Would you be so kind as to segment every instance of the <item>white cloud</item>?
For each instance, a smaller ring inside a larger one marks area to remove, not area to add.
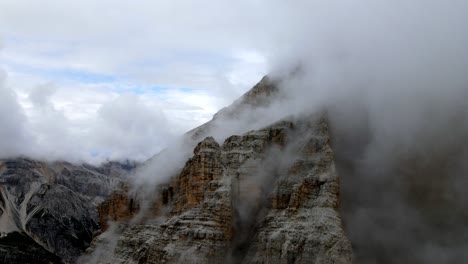
[[[51,107],[50,101],[50,96],[55,93],[57,89],[55,85],[52,83],[45,83],[47,84],[40,85],[31,91],[28,97],[30,101],[31,101],[33,105],[42,108],[46,108]]]
[[[164,146],[164,141],[154,138],[163,136],[157,131],[150,137],[149,133],[143,133],[141,140],[148,140],[158,146],[144,145],[135,137],[125,138],[114,131],[114,137],[103,137],[104,128],[97,125],[101,122],[111,122],[110,126],[116,126],[111,121],[118,117],[103,119],[103,110],[116,103],[114,112],[125,111],[120,107],[133,107],[136,115],[142,116],[141,111],[149,109],[163,113],[168,123],[164,133],[179,134],[209,120],[216,111],[230,103],[259,80],[267,70],[265,56],[259,48],[266,42],[255,36],[264,36],[263,11],[259,12],[262,3],[250,1],[240,1],[235,4],[221,1],[207,1],[197,2],[182,0],[168,2],[164,1],[57,1],[49,0],[38,2],[6,0],[0,2],[0,36],[4,41],[0,62],[9,75],[9,88],[16,100],[18,110],[25,118],[24,129],[37,144],[37,152],[45,155],[70,159],[69,151],[76,154],[74,158],[93,160],[98,148],[105,149],[100,157],[135,157],[138,147],[142,158]],[[153,129],[140,122],[141,130],[145,131]],[[131,102],[128,93],[139,94]],[[160,120],[155,113],[145,117]],[[122,142],[112,146],[105,140]],[[141,110],[135,103],[144,104]],[[101,134],[93,137],[92,133]]]
[[[28,65],[45,69],[69,69],[124,76],[167,86],[179,86],[181,77],[185,82],[185,86],[191,86],[195,82],[197,88],[211,88],[219,85],[218,78],[230,74],[229,69],[230,60],[239,60],[234,53],[245,52],[253,52],[257,49],[256,38],[252,38],[252,30],[258,31],[260,36],[262,23],[257,23],[257,12],[249,1],[240,1],[234,5],[220,1],[204,1],[195,3],[191,1],[142,1],[136,2],[116,1],[89,1],[71,2],[43,1],[39,3],[32,3],[21,1],[3,1],[0,5],[0,34],[6,37],[5,60],[10,64]],[[208,63],[211,59],[220,61],[214,64]]]
[[[27,127],[26,126],[26,118],[20,106],[17,102],[15,93],[7,86],[6,79],[6,73],[0,69],[0,143],[0,159],[12,155],[19,155],[23,154],[31,144],[32,140]]]
[[[130,158],[138,160],[143,160],[157,153],[171,137],[169,130],[170,125],[161,109],[151,107],[142,101],[139,96],[132,94],[124,94],[114,100],[103,105],[98,112],[98,118],[94,128],[90,131],[91,143],[95,147],[97,152],[112,159],[123,159]]]
[[[308,83],[319,96],[309,97],[299,95],[297,107],[333,96],[329,91],[341,87],[335,94],[353,93],[355,87],[347,88],[336,75],[363,75],[357,70],[376,69],[395,58],[408,58],[420,53],[412,52],[418,44],[422,47],[428,42],[452,50],[452,56],[457,56],[459,47],[453,44],[464,41],[453,39],[451,25],[457,23],[443,19],[450,16],[449,6],[433,1],[424,5],[432,8],[421,8],[418,3],[399,3],[394,5],[367,1],[331,1],[325,5],[322,1],[297,1],[293,4],[279,0],[263,1],[190,1],[186,0],[166,1],[58,1],[48,0],[37,2],[21,0],[8,0],[0,2],[0,35],[4,40],[4,49],[0,62],[9,75],[9,89],[15,93],[20,106],[19,113],[24,113],[29,123],[39,124],[41,118],[51,118],[53,112],[65,121],[67,133],[80,136],[78,141],[89,147],[89,135],[99,121],[99,109],[113,102],[122,107],[136,106],[130,103],[120,103],[117,99],[127,93],[139,94],[137,101],[164,114],[171,127],[170,133],[178,133],[207,121],[216,110],[228,104],[252,86],[269,68],[272,63],[286,68],[291,65],[287,62],[301,60],[313,61],[315,75]],[[39,85],[51,81],[57,86],[55,92],[47,97],[52,107],[48,114],[40,115],[38,108],[27,97]],[[439,74],[450,68],[450,60],[439,62],[432,60],[430,55],[421,55],[418,59],[426,61],[427,66],[440,64]],[[366,67],[356,67],[345,63],[362,57],[360,64]],[[382,51],[371,57],[365,54],[378,48]],[[418,64],[405,63],[409,73]],[[428,54],[444,52],[444,49],[434,48]],[[434,16],[429,10],[439,10],[439,16]],[[158,90],[161,85],[169,90]],[[412,19],[418,13],[419,21]],[[443,46],[443,40],[452,44]],[[405,67],[398,70],[404,74]],[[191,88],[186,91],[179,88]]]
[[[131,92],[141,88],[113,83],[89,84],[69,81],[64,83],[65,87],[49,82],[37,85],[33,82],[40,82],[40,78],[25,79],[23,74],[17,75],[19,87],[12,89],[6,83],[6,73],[2,72],[0,120],[3,125],[0,131],[1,157],[25,155],[35,158],[51,160],[64,159],[75,162],[100,162],[108,159],[119,160],[126,159],[145,160],[161,150],[173,137],[181,134],[199,124],[208,121],[219,106],[217,98],[200,89],[167,89],[152,91],[151,87],[144,88],[140,96]]]
[[[252,86],[266,71],[266,62],[250,34],[253,29],[262,34],[261,26],[253,27],[258,12],[250,7],[257,4],[244,1],[234,4],[215,1],[194,2],[190,1],[117,1],[48,1],[36,2],[7,0],[0,3],[0,35],[4,40],[4,47],[0,59],[2,66],[9,74],[9,92],[14,100],[10,100],[25,122],[17,122],[9,133],[20,129],[29,136],[35,151],[20,150],[10,153],[77,160],[82,159],[89,161],[108,158],[147,158],[166,145],[164,138],[182,133],[209,120],[217,110],[228,104]],[[136,120],[129,129],[121,124],[128,124],[132,114]]]

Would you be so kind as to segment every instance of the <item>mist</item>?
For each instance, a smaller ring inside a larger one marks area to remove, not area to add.
[[[186,45],[186,36],[197,40],[196,45],[220,48],[216,43],[228,50],[231,38],[224,32],[233,32],[236,47],[254,50],[262,54],[267,62],[269,76],[280,89],[269,104],[257,107],[243,106],[227,118],[215,118],[208,132],[221,144],[228,136],[264,127],[275,121],[312,113],[325,112],[330,124],[338,174],[341,180],[341,208],[345,230],[353,245],[357,263],[459,263],[467,259],[468,235],[466,224],[468,217],[468,198],[464,187],[468,185],[468,74],[468,30],[468,2],[427,0],[397,1],[302,1],[286,2],[274,0],[240,4],[231,9],[221,4],[223,12],[230,12],[221,29],[204,31],[199,38],[195,30],[184,36],[184,30],[177,30],[175,35]],[[164,146],[168,147],[146,162],[135,174],[135,191],[144,197],[153,195],[156,185],[166,182],[181,169],[200,138],[178,137],[166,129],[171,123],[161,111],[141,106],[138,95],[123,95],[102,106],[98,112],[99,123],[91,129],[91,143],[115,154],[113,159],[133,157],[143,160],[157,152]],[[0,156],[28,153],[28,147],[54,142],[57,152],[49,155],[59,157],[74,147],[75,135],[63,128],[68,126],[60,111],[51,107],[48,101],[54,92],[53,86],[43,85],[29,95],[30,103],[44,119],[45,125],[31,124],[16,100],[17,96],[5,83],[6,75],[0,71],[0,109],[2,125],[0,129],[0,141]],[[42,135],[49,135],[38,139],[30,134],[33,126],[37,130],[44,129]],[[47,131],[51,123],[59,135],[70,135],[56,142],[57,135]],[[235,92],[218,88],[215,94],[232,96]],[[207,19],[205,25],[216,24],[217,19]],[[271,179],[259,177],[260,185]],[[127,123],[132,123],[135,129],[128,129]]]
[[[226,121],[218,121],[211,133],[219,143],[228,135],[241,133],[264,126],[275,120],[325,110],[331,126],[337,168],[341,181],[342,215],[346,231],[353,245],[357,263],[458,263],[467,259],[468,233],[466,227],[468,199],[463,187],[468,183],[468,172],[466,164],[468,149],[468,78],[466,74],[468,67],[468,33],[465,28],[467,23],[468,5],[465,1],[399,1],[385,2],[377,1],[309,2],[300,1],[283,9],[280,3],[274,2],[266,8],[270,18],[275,17],[284,24],[279,25],[272,21],[271,38],[276,47],[269,50],[270,76],[279,83],[280,91],[277,99],[267,106],[252,109],[246,108],[236,118]]]
[[[347,233],[353,245],[357,263],[460,263],[467,259],[468,231],[466,227],[468,198],[463,188],[468,182],[468,173],[466,165],[468,146],[468,79],[465,72],[468,67],[468,35],[463,25],[467,24],[468,5],[461,1],[448,2],[436,1],[394,1],[385,3],[372,1],[348,2],[344,4],[317,4],[318,10],[313,11],[305,27],[298,29],[294,43],[284,57],[277,58],[277,73],[281,76],[285,69],[297,67],[297,74],[284,78],[281,85],[287,101],[284,109],[291,114],[323,108],[327,110],[332,129],[332,136],[338,173],[341,179],[342,215]]]
[[[109,161],[124,161],[129,160],[142,162],[159,152],[165,145],[169,141],[176,137],[177,123],[168,121],[163,111],[144,101],[139,95],[128,93],[122,94],[98,106],[93,116],[81,124],[69,118],[63,109],[59,108],[54,104],[53,99],[59,89],[55,83],[49,82],[34,86],[28,93],[19,94],[16,89],[9,84],[7,72],[0,68],[0,121],[2,125],[0,129],[0,158],[26,157],[44,161],[66,161],[76,163],[88,163],[97,165]],[[83,114],[84,110],[79,108],[76,114]]]

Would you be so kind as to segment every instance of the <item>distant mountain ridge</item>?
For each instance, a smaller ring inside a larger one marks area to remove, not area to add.
[[[64,162],[44,162],[23,158],[0,160],[0,232],[3,237],[0,241],[0,258],[7,263],[25,263],[28,255],[30,263],[38,263],[40,255],[49,256],[53,254],[60,258],[50,258],[53,263],[58,259],[68,262],[73,262],[80,255],[99,231],[98,216],[96,206],[109,195],[109,194],[135,166],[133,163],[121,164],[115,162],[105,164],[100,167],[88,165],[75,165]],[[36,243],[35,248],[43,253],[37,254],[34,250],[21,252],[21,247],[16,247],[15,252],[11,252],[11,242],[7,242],[13,238],[20,244],[19,239],[29,245]],[[21,254],[22,258],[16,259]]]

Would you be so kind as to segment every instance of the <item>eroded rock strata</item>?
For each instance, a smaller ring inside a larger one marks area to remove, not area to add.
[[[221,145],[211,137],[207,137],[196,146],[192,157],[186,163],[180,174],[165,187],[166,196],[160,192],[156,196],[168,211],[164,218],[159,217],[156,221],[130,226],[119,238],[112,258],[103,263],[318,263],[350,263],[352,258],[351,246],[344,234],[338,211],[339,184],[335,169],[326,120],[315,115],[296,120],[278,122],[266,128],[227,138]]]
[[[285,118],[281,121],[261,120],[250,111],[257,109],[265,110],[279,91],[274,81],[266,77],[230,106],[217,113],[211,121],[185,134],[184,146],[176,149],[184,152],[170,151],[162,152],[140,166],[148,176],[157,178],[164,173],[166,180],[157,184],[138,185],[124,177],[135,167],[131,164],[108,163],[100,167],[76,165],[61,162],[47,163],[24,159],[0,160],[0,222],[2,237],[0,241],[0,256],[5,263],[73,263],[77,261],[81,263],[352,263],[352,248],[343,231],[341,219],[338,213],[339,201],[339,187],[325,114]],[[27,252],[24,245],[32,249]]]

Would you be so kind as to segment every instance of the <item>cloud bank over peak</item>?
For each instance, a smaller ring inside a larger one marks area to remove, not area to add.
[[[429,1],[346,1],[310,2],[309,8],[292,10],[284,15],[295,18],[286,26],[295,29],[287,33],[291,43],[283,45],[283,52],[276,57],[276,74],[285,79],[282,83],[286,100],[282,111],[294,114],[326,108],[330,118],[337,169],[341,179],[342,217],[358,263],[461,263],[468,257],[464,249],[468,242],[466,226],[467,196],[460,188],[468,183],[466,162],[468,150],[468,78],[466,74],[468,67],[468,34],[463,25],[467,24],[468,5],[466,1]],[[298,68],[296,74],[285,76],[285,69]]]
[[[158,149],[165,147],[164,137],[179,135],[209,120],[216,111],[230,103],[248,89],[266,73],[267,60],[251,39],[252,20],[257,20],[254,7],[259,4],[242,1],[234,4],[215,1],[196,3],[189,1],[141,1],[137,2],[93,1],[70,2],[44,1],[39,4],[26,1],[1,1],[0,6],[0,36],[3,40],[4,49],[0,55],[0,66],[8,75],[8,89],[16,100],[17,109],[27,121],[17,121],[35,146],[35,156],[90,161],[109,158],[149,158]],[[122,123],[129,122],[126,113],[136,114],[135,119],[142,118],[141,122],[135,121],[125,128],[129,138],[123,138]],[[4,151],[1,156],[9,156],[18,154],[31,155],[30,151]],[[110,104],[115,104],[114,115],[107,113]],[[137,130],[141,132],[139,140],[136,135]],[[11,110],[5,108],[1,115]]]
[[[162,111],[143,101],[139,95],[131,94],[122,94],[98,107],[95,120],[88,120],[82,127],[65,115],[64,110],[57,107],[52,100],[58,88],[52,82],[36,86],[26,97],[29,102],[23,107],[19,102],[17,94],[7,86],[5,72],[1,70],[0,87],[0,120],[2,124],[0,131],[0,158],[5,158],[25,155],[33,158],[49,160],[66,160],[74,162],[88,162],[97,163],[107,160],[144,160],[158,152],[165,144],[166,140],[170,140],[176,133]]]
[[[205,0],[197,3],[181,0],[168,3],[162,1],[116,2],[104,1],[82,1],[75,3],[48,1],[32,4],[25,1],[5,1],[0,4],[0,35],[4,40],[4,48],[0,58],[1,66],[8,74],[8,84],[3,84],[2,99],[9,102],[2,111],[2,120],[17,115],[8,133],[23,137],[25,141],[40,142],[37,152],[47,149],[59,156],[73,148],[83,159],[126,158],[145,156],[165,146],[162,138],[174,136],[208,121],[216,111],[230,103],[271,70],[272,75],[280,75],[299,65],[304,74],[284,83],[286,96],[295,103],[285,103],[274,112],[284,115],[306,109],[317,109],[325,105],[362,105],[362,108],[375,110],[371,114],[376,130],[401,136],[402,143],[416,137],[418,132],[404,133],[396,128],[418,126],[428,112],[439,112],[428,108],[445,110],[458,111],[466,97],[465,79],[467,39],[463,27],[467,5],[464,1],[455,1],[449,5],[440,1],[393,1],[389,3],[370,1],[296,1],[292,3],[281,1],[239,1],[232,3]]]

